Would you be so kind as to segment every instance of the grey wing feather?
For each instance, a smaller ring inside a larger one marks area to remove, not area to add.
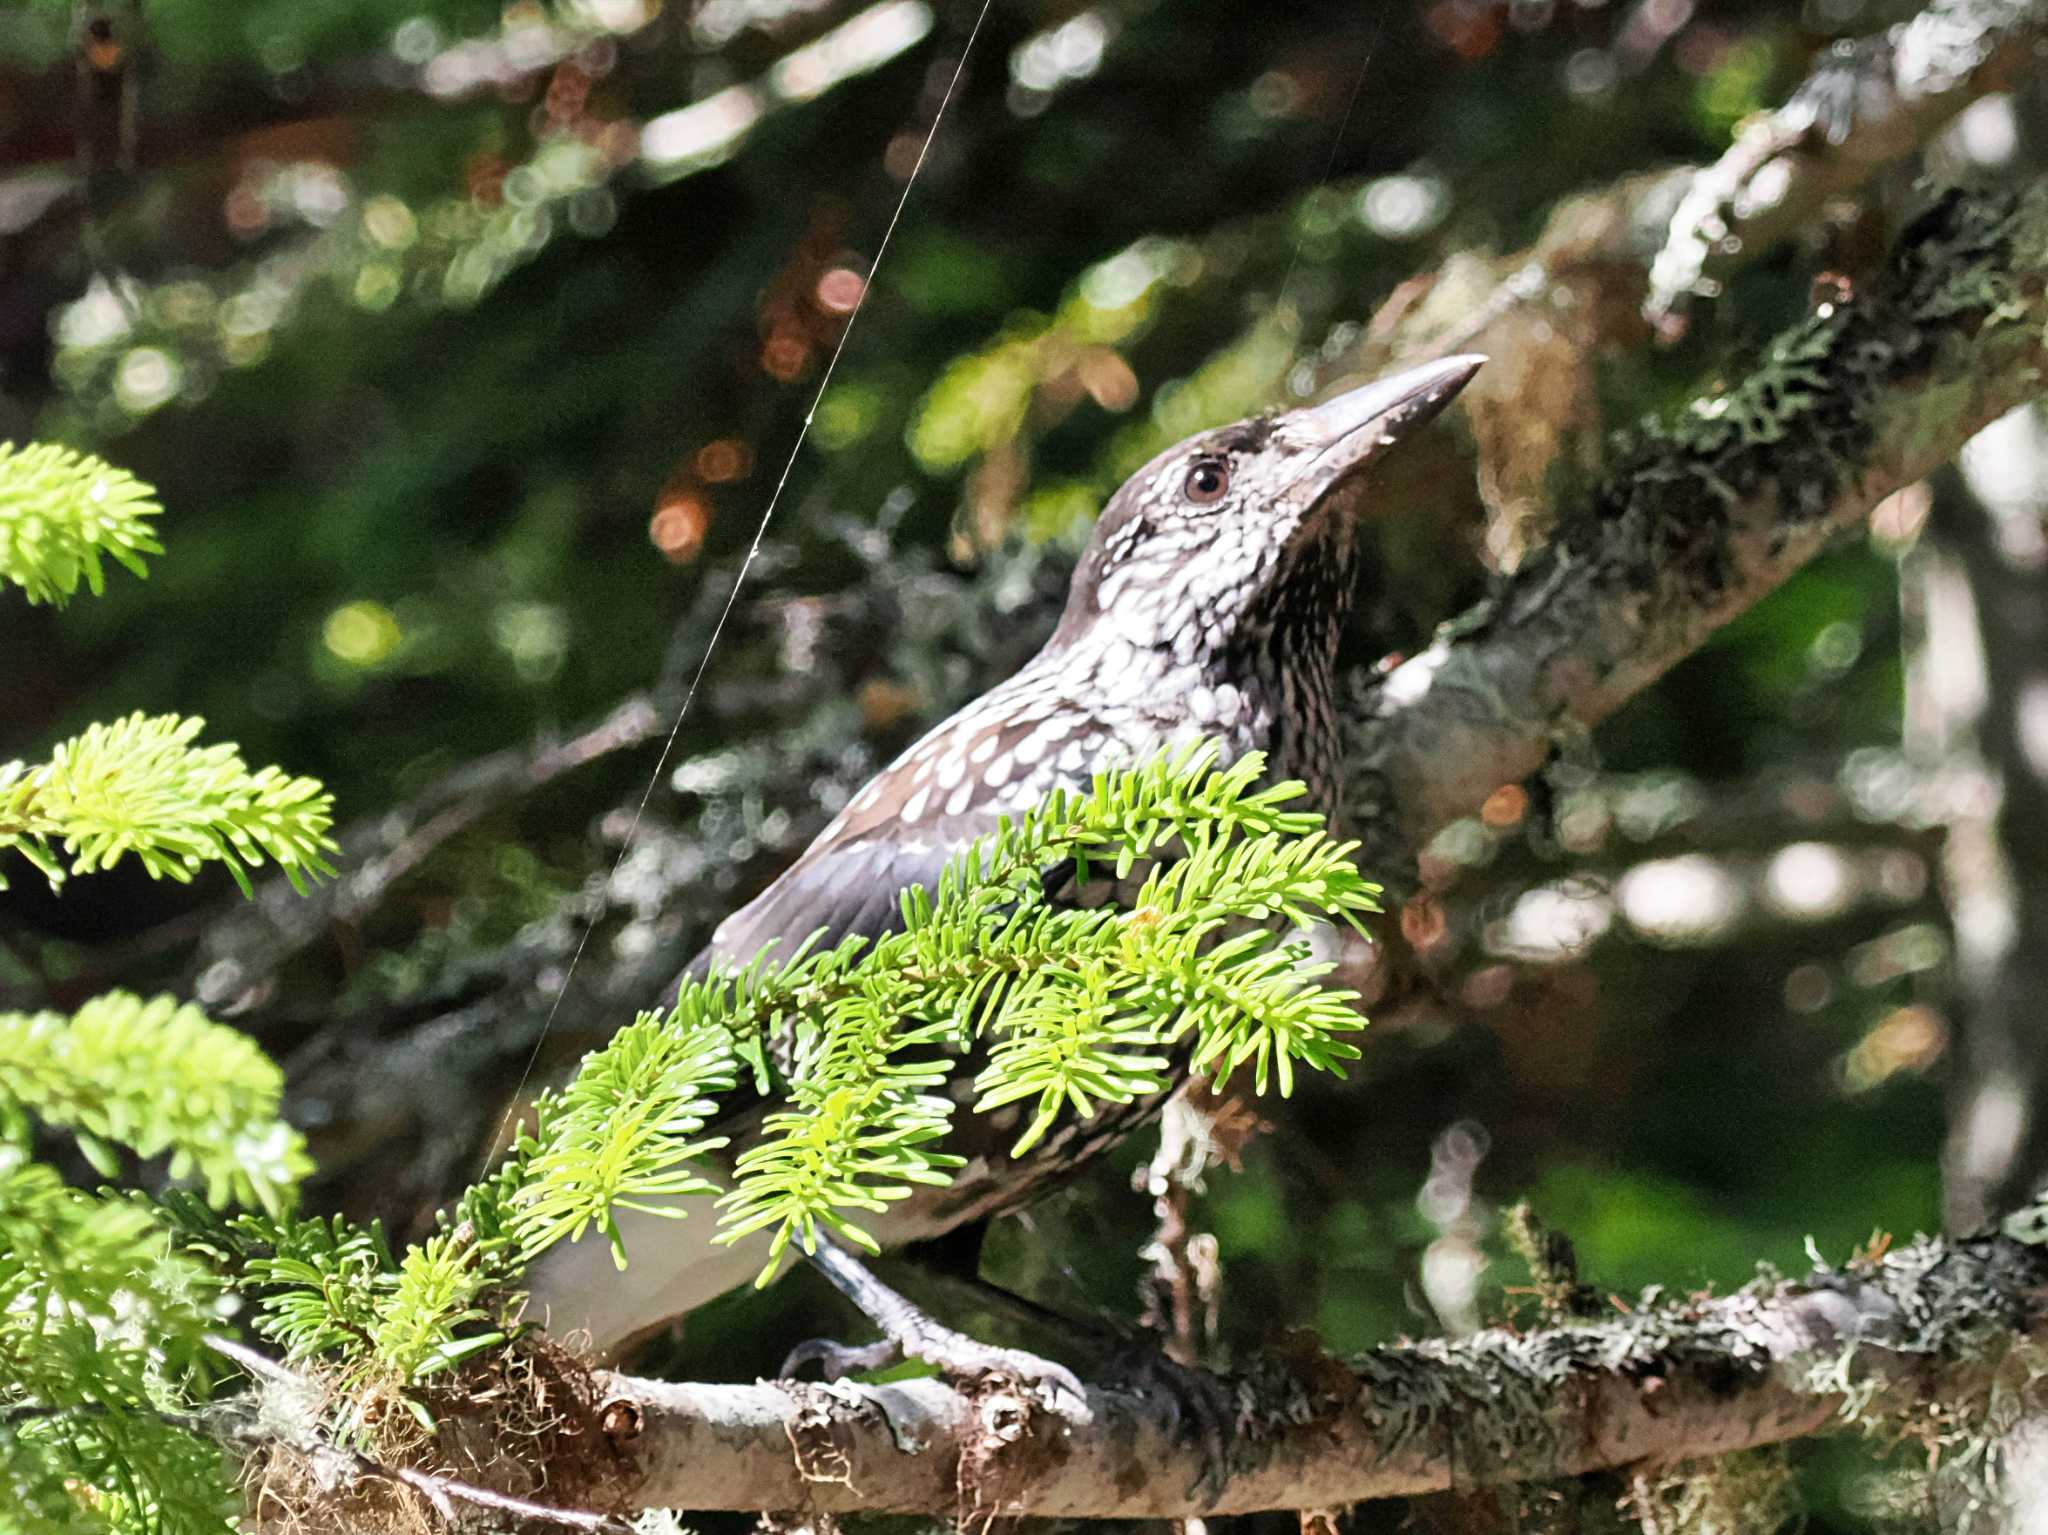
[[[854,934],[873,938],[900,927],[900,891],[914,884],[934,888],[946,860],[961,844],[922,839],[912,844],[888,838],[865,838],[818,849],[803,857],[755,899],[723,922],[710,945],[714,956],[729,963],[746,964],[769,942],[778,940],[775,954],[788,955],[807,936],[823,928],[827,944]]]
[[[872,939],[901,928],[901,892],[912,885],[934,890],[946,862],[974,838],[994,828],[993,817],[967,816],[928,821],[914,837],[887,834],[858,836],[814,846],[758,896],[720,925],[707,949],[693,962],[689,973],[700,976],[712,959],[737,966],[751,961],[770,941],[778,941],[774,954],[788,955],[809,935],[821,929],[828,944],[855,933]]]
[[[853,934],[874,938],[900,928],[900,893],[913,884],[933,889],[946,862],[973,839],[994,830],[1000,815],[1037,800],[1056,783],[1084,786],[1104,744],[1088,735],[1088,769],[1061,772],[1050,760],[1018,763],[1014,772],[976,784],[980,799],[955,813],[902,817],[905,795],[917,803],[929,797],[912,786],[929,783],[939,757],[930,755],[935,743],[945,742],[956,753],[968,751],[971,740],[993,737],[985,755],[996,763],[1009,763],[1018,746],[1042,727],[1042,711],[988,718],[965,713],[940,726],[896,760],[877,782],[889,782],[892,791],[875,799],[873,785],[779,879],[722,924],[686,974],[701,977],[713,959],[729,964],[747,964],[771,941],[779,940],[778,953],[787,954],[812,933],[823,929],[825,943]]]

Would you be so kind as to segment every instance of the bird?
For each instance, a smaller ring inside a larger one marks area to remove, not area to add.
[[[902,890],[934,886],[951,856],[1058,788],[1085,789],[1098,771],[1211,741],[1224,761],[1263,751],[1270,779],[1302,782],[1308,807],[1337,816],[1343,745],[1336,696],[1338,646],[1357,588],[1360,521],[1371,500],[1373,466],[1445,409],[1486,359],[1462,354],[1407,367],[1319,403],[1252,417],[1194,435],[1152,458],[1108,500],[1076,565],[1063,612],[1049,640],[1023,667],[923,735],[861,789],[778,879],[720,924],[699,964],[745,965],[771,943],[787,952],[807,937],[880,936],[900,921]],[[622,1211],[617,1220],[631,1260],[619,1271],[604,1240],[591,1235],[544,1252],[526,1277],[529,1316],[609,1360],[698,1306],[756,1276],[767,1259],[765,1234],[718,1247],[708,1218],[678,1222]],[[1008,1127],[960,1115],[947,1148],[968,1159],[949,1187],[913,1195],[867,1225],[887,1248],[932,1240],[1020,1204],[1126,1134],[1159,1105],[1159,1097],[1098,1113],[1043,1140],[1023,1162],[1007,1156]],[[744,1145],[745,1125],[715,1127]]]

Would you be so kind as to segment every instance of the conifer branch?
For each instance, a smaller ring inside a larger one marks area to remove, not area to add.
[[[141,578],[147,573],[143,555],[162,553],[149,522],[162,511],[150,487],[96,457],[51,444],[33,443],[18,449],[12,443],[0,442],[0,579],[23,588],[30,602],[63,604],[83,581],[95,596],[104,590],[104,559],[111,558]]]
[[[137,1196],[69,1189],[48,1166],[19,1160],[18,1151],[0,1141],[0,1526],[48,1535],[101,1535],[109,1529],[165,1535],[222,1535],[236,1504],[221,1447],[191,1432],[190,1403],[209,1378],[202,1342],[220,1287],[198,1262],[173,1251],[157,1214]]]
[[[214,1374],[202,1336],[217,1321],[223,1280],[204,1243],[175,1239],[170,1220],[191,1231],[220,1223],[207,1206],[288,1207],[309,1164],[299,1135],[280,1118],[284,1074],[246,1034],[214,1024],[193,1006],[116,992],[90,1000],[73,1015],[0,1013],[0,1531],[55,1535],[113,1530],[161,1535],[214,1535],[229,1528],[238,1501],[221,1446],[194,1432]],[[247,893],[246,868],[274,861],[295,884],[329,871],[331,799],[318,783],[268,768],[252,772],[230,745],[195,746],[201,720],[135,715],[65,741],[45,764],[0,763],[0,852],[17,851],[51,881],[111,867],[132,852],[151,876],[186,881],[208,862],[224,863]],[[161,552],[148,521],[160,511],[146,486],[97,459],[52,446],[0,444],[0,581],[21,586],[31,602],[64,602],[82,583],[100,593],[108,557],[144,575],[143,555]],[[170,1178],[199,1180],[205,1201],[172,1188],[159,1205],[115,1190],[88,1194],[33,1157],[36,1128],[68,1131],[91,1164],[110,1179],[123,1170],[114,1148],[165,1161]]]
[[[252,892],[247,870],[272,861],[301,891],[309,878],[330,874],[332,796],[316,781],[267,766],[252,772],[232,744],[195,745],[203,719],[136,713],[111,724],[96,724],[59,746],[47,763],[32,767],[20,761],[0,763],[0,852],[16,850],[57,886],[69,875],[110,868],[131,852],[152,877],[187,882],[209,862],[225,865],[246,895]]]
[[[1827,304],[1779,337],[1734,386],[1643,426],[1616,446],[1611,470],[1590,495],[1565,509],[1558,533],[1478,607],[1442,629],[1430,647],[1365,684],[1354,714],[1348,804],[1374,871],[1405,884],[1419,850],[1447,824],[1474,811],[1496,787],[1531,776],[1554,750],[1599,724],[1837,539],[1863,524],[1877,503],[1938,468],[1989,422],[2040,395],[2048,364],[2048,180],[2018,193],[1949,191],[1904,232],[1882,279],[1842,304]]]
[[[856,938],[688,981],[667,1013],[647,1013],[588,1058],[568,1087],[539,1101],[534,1124],[496,1175],[471,1189],[432,1238],[396,1259],[380,1233],[343,1222],[246,1216],[223,1224],[185,1207],[190,1237],[247,1278],[259,1330],[295,1361],[315,1360],[346,1378],[373,1376],[404,1386],[457,1365],[516,1329],[518,1273],[544,1250],[597,1228],[627,1261],[614,1213],[621,1209],[714,1219],[721,1241],[768,1229],[778,1259],[791,1242],[812,1251],[826,1231],[873,1248],[857,1219],[950,1176],[959,1159],[939,1149],[955,1105],[943,1088],[969,1046],[986,1040],[992,1057],[974,1084],[977,1111],[1028,1100],[1036,1112],[1018,1147],[1025,1150],[1062,1114],[1085,1116],[1169,1085],[1168,1054],[1190,1054],[1218,1076],[1240,1068],[1287,1092],[1297,1065],[1335,1071],[1357,1053],[1355,996],[1321,985],[1327,968],[1275,925],[1347,921],[1372,908],[1375,891],[1313,814],[1290,808],[1300,785],[1261,786],[1257,754],[1218,770],[1213,747],[1098,776],[1088,794],[1058,794],[961,853],[930,893],[907,892],[904,930],[873,942]],[[1053,905],[1047,870],[1089,864],[1142,882],[1126,904],[1076,911]],[[760,1139],[729,1159],[719,1116],[771,1091],[785,1101],[764,1115]]]
[[[300,1136],[279,1117],[284,1073],[245,1033],[210,1022],[196,1007],[165,996],[148,1000],[116,991],[92,999],[68,1019],[54,1013],[0,1013],[0,1120],[31,1114],[48,1126],[70,1130],[99,1171],[112,1178],[120,1169],[106,1148],[115,1142],[146,1158],[168,1153],[170,1177],[202,1179],[209,1202],[279,1208],[311,1167]]]
[[[619,1247],[610,1209],[658,1194],[705,1193],[730,1180],[719,1200],[720,1241],[772,1231],[770,1274],[792,1240],[812,1251],[823,1228],[874,1251],[851,1212],[879,1212],[920,1185],[944,1185],[958,1159],[937,1149],[955,1110],[941,1088],[955,1056],[984,1036],[994,1051],[977,1084],[979,1110],[1031,1099],[1036,1113],[1016,1149],[1028,1149],[1063,1111],[1082,1116],[1165,1088],[1168,1050],[1183,1045],[1219,1076],[1249,1063],[1259,1086],[1290,1090],[1296,1062],[1332,1071],[1358,1051],[1342,1037],[1360,1027],[1352,994],[1320,986],[1328,967],[1267,927],[1231,932],[1237,923],[1356,921],[1377,893],[1313,814],[1284,809],[1300,786],[1255,787],[1265,764],[1256,753],[1218,771],[1212,747],[1097,776],[1089,794],[1059,793],[955,857],[932,892],[906,891],[903,929],[873,942],[858,937],[687,983],[665,1020],[649,1015],[586,1063],[575,1088],[539,1106],[539,1125],[519,1153],[533,1176],[513,1199],[527,1252],[598,1223]],[[700,1138],[714,1100],[745,1069],[788,1099],[727,1173],[701,1165],[724,1141]],[[1045,873],[1066,864],[1126,879],[1172,851],[1172,863],[1155,863],[1128,906],[1075,911],[1054,905]]]

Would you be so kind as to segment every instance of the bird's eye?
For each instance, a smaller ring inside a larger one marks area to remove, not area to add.
[[[1228,467],[1221,459],[1202,459],[1190,467],[1182,489],[1187,500],[1198,505],[1211,505],[1221,500],[1228,491],[1230,478]]]

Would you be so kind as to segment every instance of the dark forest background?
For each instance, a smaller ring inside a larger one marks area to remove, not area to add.
[[[898,747],[1024,658],[1050,628],[1073,551],[1121,476],[1178,435],[1300,394],[1415,302],[1414,276],[1531,245],[1573,196],[1721,153],[1749,114],[1779,104],[1836,38],[1869,34],[1913,9],[1874,0],[1287,0],[995,0],[725,632],[651,791],[656,763],[976,16],[952,0],[154,0],[142,7],[15,3],[0,9],[0,436],[90,447],[159,487],[166,557],[65,610],[0,604],[0,757],[36,756],[67,731],[138,708],[204,714],[210,736],[329,783],[349,833],[341,877],[309,904],[116,874],[0,894],[0,1007],[65,1005],[116,983],[187,990],[286,1062],[327,1202],[411,1231],[474,1170],[537,1045],[541,1082],[620,1023]],[[1350,1084],[1307,1083],[1196,1203],[1219,1254],[1216,1356],[1310,1328],[1337,1350],[1513,1314],[1527,1303],[1497,1213],[1521,1197],[1569,1234],[1600,1291],[1739,1285],[1764,1261],[1794,1272],[1887,1233],[1971,1223],[2031,1178],[2031,1056],[2005,1034],[2026,996],[2038,843],[1986,808],[2048,755],[2048,725],[1978,729],[1968,701],[2026,689],[2038,628],[2048,433],[2023,416],[1727,630],[1609,725],[1439,839],[1384,921],[1402,960]],[[1741,274],[1678,338],[1577,353],[1568,338],[1502,360],[1495,397],[1417,451],[1424,517],[1387,488],[1352,659],[1412,651],[1516,559],[1531,511],[1596,461],[1599,435],[1681,401],[1792,316],[1912,206],[1921,173],[2006,177],[2039,163],[2046,120],[2036,88],[1979,102],[1929,152]],[[1065,1311],[1133,1315],[1153,1218],[1137,1145],[995,1233],[990,1272]],[[805,1277],[729,1299],[668,1349],[672,1369],[745,1379],[848,1316]],[[1864,1529],[1886,1498],[1867,1449],[1830,1442],[1796,1452],[1815,1529]],[[2006,837],[2004,875],[1973,885],[1969,849]]]

